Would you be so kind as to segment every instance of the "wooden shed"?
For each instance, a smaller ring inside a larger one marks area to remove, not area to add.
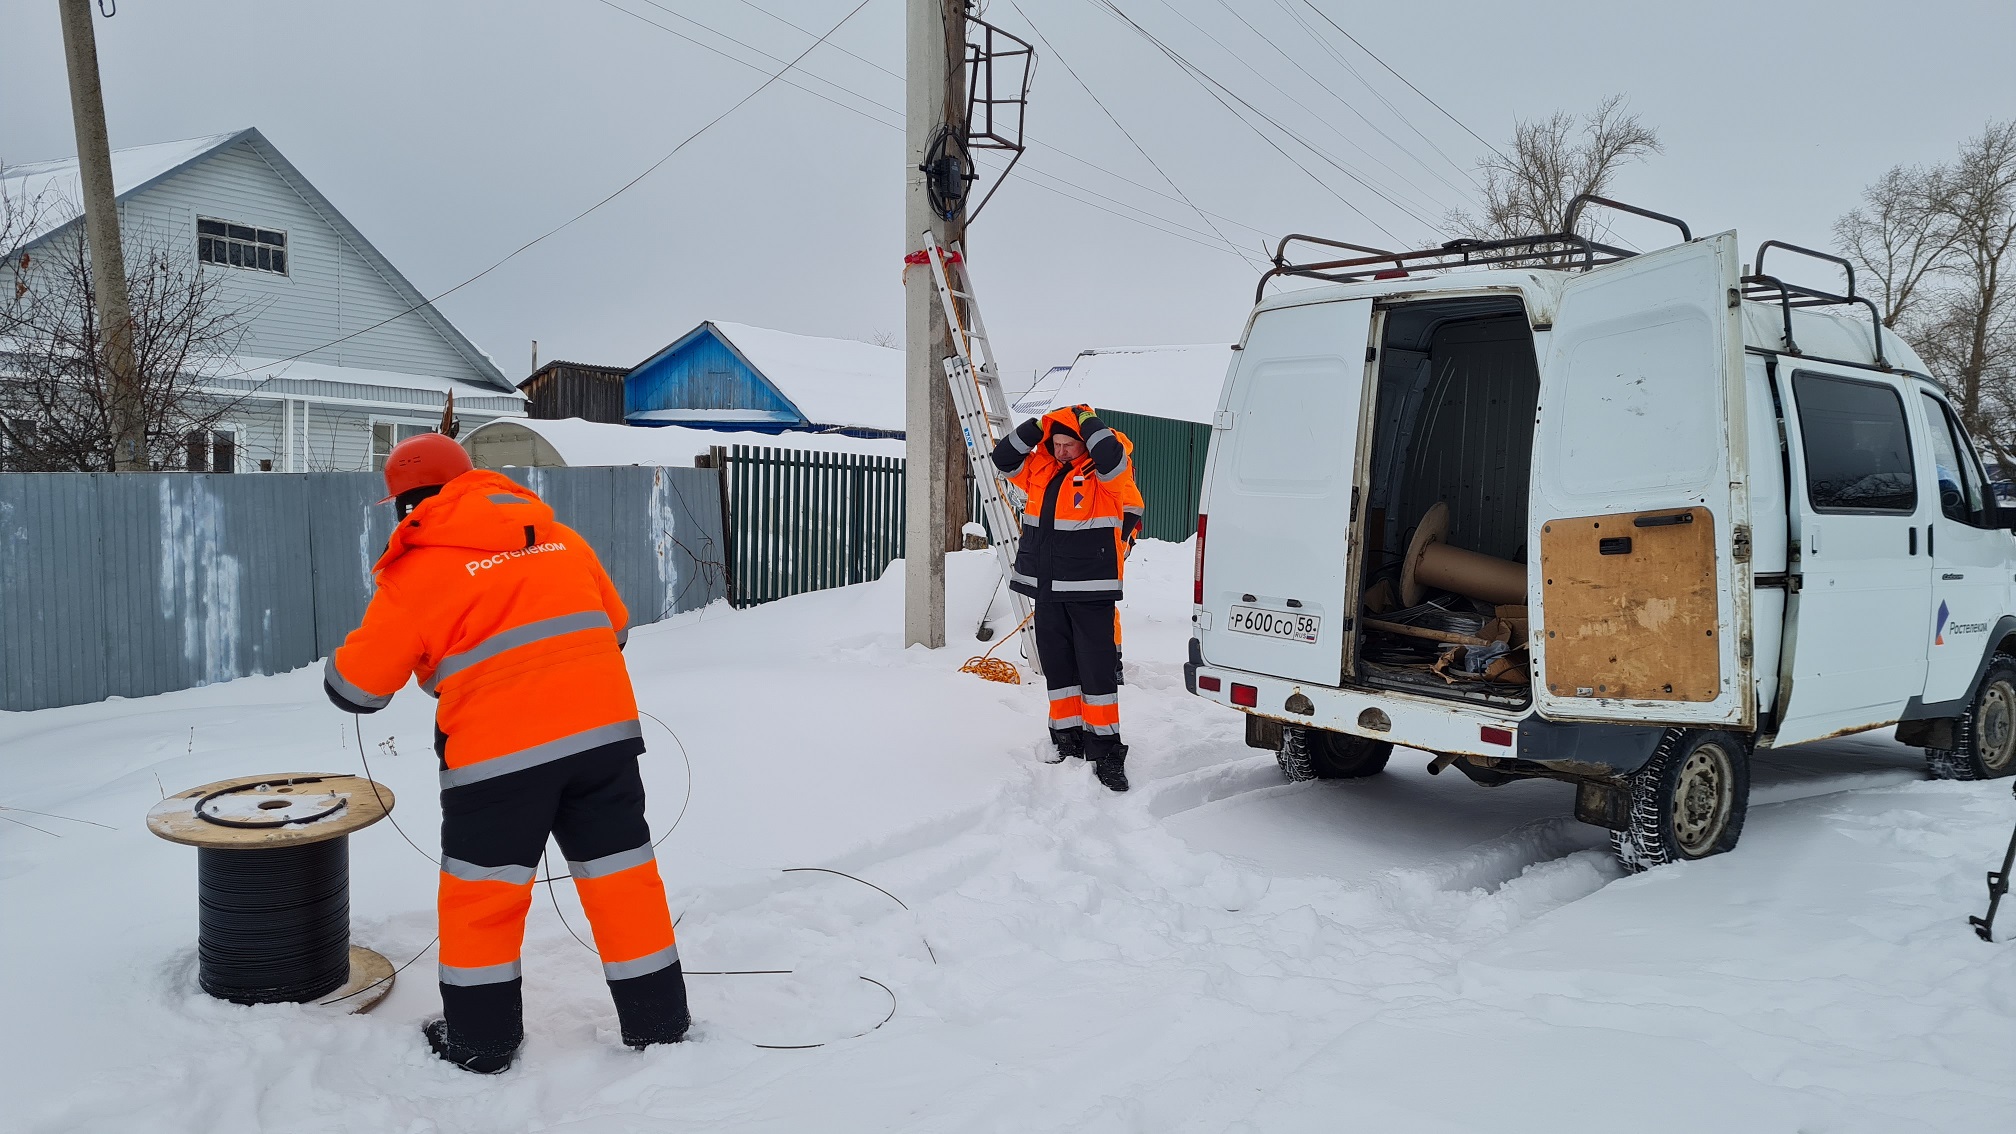
[[[624,420],[624,381],[629,369],[555,360],[542,366],[520,385],[520,392],[528,398],[528,417],[553,420],[572,418],[621,425]]]

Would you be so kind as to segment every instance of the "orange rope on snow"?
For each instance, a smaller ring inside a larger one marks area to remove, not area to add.
[[[972,673],[984,679],[1001,683],[1020,684],[1022,680],[1019,669],[1015,664],[1004,659],[996,659],[990,655],[1005,642],[1011,640],[1027,625],[1033,615],[1033,609],[1030,616],[1024,617],[1011,632],[993,645],[986,654],[969,658],[960,668],[960,672]]]

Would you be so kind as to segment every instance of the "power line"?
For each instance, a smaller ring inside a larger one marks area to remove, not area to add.
[[[1237,246],[1204,232],[1150,213],[1140,212],[1128,213],[1073,195],[1082,192],[1109,201],[1113,200],[1029,166],[1027,170],[1046,180],[1030,181],[1030,186],[1133,223],[1217,252],[1237,252]]]
[[[1463,198],[1464,191],[1423,158],[1392,135],[1349,101],[1344,98],[1305,66],[1290,52],[1264,30],[1241,14],[1228,0],[1218,0],[1219,6],[1266,44],[1278,55],[1376,133],[1396,150],[1410,158],[1426,172]],[[1365,151],[1370,158],[1417,190],[1423,191],[1402,173],[1369,151]],[[1405,122],[1407,118],[1386,102],[1387,107]],[[1342,138],[1342,133],[1332,128],[1332,133]]]
[[[752,63],[609,0],[595,0],[605,6],[728,60],[759,71],[766,70],[761,64]],[[773,63],[786,63],[785,59],[695,20],[654,0],[638,1],[710,33]],[[801,72],[816,81],[877,108],[901,116],[903,111],[833,81],[809,72]],[[821,93],[791,79],[784,79],[785,84],[885,125],[893,125],[865,111]],[[901,128],[900,122],[893,124]]]
[[[1180,194],[1180,189],[1177,195],[1172,195],[1154,187],[1144,184],[1061,147],[1042,139],[1034,137],[1027,137],[1027,144],[1033,148],[1039,148],[1083,165],[1090,169],[1162,198],[1182,203],[1204,216],[1240,227],[1270,240],[1273,239],[1273,234],[1268,231],[1243,222],[1223,214],[1200,208]],[[760,13],[783,25],[806,35],[816,35],[816,33],[793,21],[769,10],[749,0],[736,0],[743,6]],[[828,46],[868,65],[883,73],[899,80],[903,78],[900,74],[867,57],[854,52],[838,44],[829,44]],[[848,90],[849,93],[893,114],[901,115],[902,111],[897,108],[880,103],[859,92]],[[716,29],[708,28],[708,30],[741,46],[773,59],[760,49],[720,32]],[[1093,193],[1103,199],[1127,207],[1132,207],[1111,197],[1101,194]],[[819,97],[818,93],[800,87],[800,89]],[[1085,192],[1093,192],[1080,186],[1072,186]],[[1064,180],[1053,173],[1049,175],[1060,181]],[[840,86],[830,81],[821,79],[831,85]],[[1232,244],[1236,247],[1236,243],[1228,240],[1227,244]],[[1143,211],[1138,209],[1146,215],[1154,216]],[[1029,18],[1023,13],[1026,22]],[[870,116],[871,120],[881,121]],[[1170,188],[1175,188],[1172,182]],[[1080,86],[1084,85],[1081,79]],[[652,0],[644,0],[648,3]],[[1046,43],[1046,47],[1052,46]],[[1077,78],[1075,72],[1073,77]],[[1022,11],[1018,8],[1018,12]]]
[[[1041,187],[1066,198],[1154,230],[1196,243],[1201,242],[1161,226],[1170,225],[1199,237],[1208,235],[1198,230],[1188,228],[1118,199],[1072,183],[1057,175],[1040,169],[1032,163],[1028,167],[1028,171],[1039,173],[1077,192],[1088,194],[1117,206],[1120,211],[1095,204],[1049,186]],[[624,8],[607,0],[596,0],[639,21],[743,66],[761,70],[761,66],[704,43],[639,13]],[[1164,198],[1190,204],[1185,198],[1171,196],[1119,174],[1085,158],[1078,156],[1046,143],[1033,143],[1111,177]],[[888,128],[902,130],[901,122],[890,122],[857,106],[837,100],[822,92],[785,78],[784,83],[821,100]],[[761,57],[782,63],[781,57],[773,55],[761,48],[680,14],[680,18]],[[848,94],[877,109],[896,115],[900,119],[903,113],[900,109],[880,102],[869,96],[820,77],[820,82]],[[1271,234],[1265,231],[1221,215],[1211,214],[1271,240]],[[742,0],[745,5],[760,11],[797,30],[805,31],[795,24]],[[653,0],[642,1],[662,11],[671,12]],[[1239,246],[1226,239],[1225,245],[1236,253]],[[1205,247],[1217,247],[1206,242]]]
[[[1426,143],[1452,168],[1456,170],[1478,189],[1483,189],[1471,168],[1457,162],[1434,138],[1427,134],[1354,64],[1342,54],[1320,30],[1310,24],[1295,7],[1296,0],[1274,0],[1276,6],[1292,19],[1308,38],[1314,42],[1395,117]],[[1308,0],[1299,0],[1303,7],[1309,7]]]
[[[1342,204],[1396,243],[1400,243],[1401,239],[1355,204],[1338,192],[1323,178],[1289,153],[1264,131],[1249,121],[1226,101],[1226,95],[1237,101],[1252,113],[1327,161],[1344,174],[1418,222],[1427,223],[1409,210],[1287,129],[1203,71],[1120,10],[1111,0],[1092,1],[1133,30],[1158,50],[1267,144]]]
[[[1096,94],[1014,0],[1010,0],[1010,5],[1029,26],[1032,32],[1108,119],[1182,200],[1193,209],[1217,238],[1249,265],[1255,262],[1245,251],[1227,239],[1212,220],[1195,205],[1170,176]]]
[[[766,16],[806,35],[816,35],[817,33],[780,15],[758,5],[749,0],[737,0],[741,5]],[[838,51],[870,66],[900,81],[906,81],[905,76],[873,60],[859,54],[837,43],[827,45]]]
[[[1248,224],[1232,217],[1196,206],[1183,196],[1166,193],[1152,186],[1144,184],[1061,147],[1042,139],[1035,137],[1027,137],[1027,142],[1030,147],[1041,149],[1078,163],[1090,169],[1167,200],[1176,201],[1187,205],[1193,210],[1205,216],[1237,226],[1271,241],[1274,235],[1267,230]],[[807,35],[814,35],[818,34],[809,29],[748,0],[736,0],[743,6],[760,13],[794,30]],[[870,58],[863,56],[837,44],[827,45],[894,78],[902,79],[902,76]],[[761,49],[710,27],[708,30],[736,44],[766,57],[776,59]],[[877,102],[868,96],[848,89],[848,93],[879,108],[900,116],[903,112],[897,108]],[[1123,207],[1134,208],[1107,195],[1094,193],[1094,195]],[[803,90],[817,97],[825,97],[817,92],[801,86],[797,89]],[[856,108],[843,104],[835,103],[858,113],[862,113]],[[822,79],[821,82],[827,82],[830,86],[840,87],[837,83]],[[1081,186],[1072,186],[1088,193],[1092,191]],[[864,115],[872,121],[882,122],[871,115]],[[1065,180],[1053,173],[1049,175],[1060,181]],[[743,60],[735,60],[742,63],[746,66],[752,65]],[[1138,210],[1149,216],[1155,215],[1144,210]],[[655,26],[663,27],[648,20],[644,21]],[[1024,19],[1028,19],[1025,12]],[[648,3],[652,0],[644,0]],[[884,125],[892,125],[885,122]]]
[[[1190,204],[1186,198],[1165,193],[1155,187],[1143,184],[1047,141],[1027,136],[1026,141],[1032,147],[1039,147],[1157,196]],[[1202,215],[1240,227],[1271,240],[1274,234],[1223,214],[1200,208],[1192,203],[1191,207]],[[812,35],[816,33],[749,0],[736,0],[741,4],[803,34]],[[903,76],[872,59],[854,52],[838,44],[829,44],[829,46],[894,78],[901,80]],[[898,112],[892,107],[885,107],[893,112]]]
[[[272,365],[299,360],[307,355],[350,340],[436,302],[483,278],[517,256],[597,211],[662,167],[687,146],[774,84],[822,43],[866,7],[870,0],[860,1],[817,41],[725,110],[685,137],[663,156],[612,192],[558,225],[525,242],[482,270],[447,289],[406,309],[357,331],[268,364]],[[241,370],[221,377],[230,377],[247,374],[250,370]]]
[[[1264,72],[1249,61],[1219,35],[1201,25],[1194,19],[1175,6],[1172,0],[1160,0],[1163,6],[1209,41],[1217,45],[1237,63],[1290,103],[1301,108],[1303,100],[1284,89]],[[1320,150],[1307,140],[1291,134],[1306,147],[1333,166],[1345,172],[1360,183],[1403,211],[1408,212],[1419,222],[1428,223],[1427,218],[1413,212],[1409,205],[1398,199],[1399,189],[1388,195],[1370,183],[1369,175],[1343,165],[1342,159],[1326,151]],[[1346,136],[1326,120],[1318,116],[1317,122],[1347,147],[1362,153],[1384,168],[1417,196],[1426,196],[1427,191],[1377,156],[1366,152],[1359,144]],[[1287,130],[1278,121],[1270,119],[1278,129]],[[1439,202],[1430,202],[1430,207],[1442,207]],[[1337,97],[1325,88],[1325,93]],[[1248,106],[1258,111],[1249,101]],[[1355,113],[1355,109],[1343,104]],[[1271,47],[1272,41],[1267,41]]]
[[[1407,79],[1320,9],[1316,8],[1312,0],[1302,0],[1307,7],[1401,82],[1480,143],[1495,152],[1500,152],[1497,147],[1485,139]]]

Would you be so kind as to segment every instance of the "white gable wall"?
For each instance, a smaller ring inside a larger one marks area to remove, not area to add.
[[[223,302],[251,309],[248,335],[238,354],[282,359],[308,350],[311,361],[488,383],[486,377],[418,312],[398,315],[410,305],[264,158],[248,138],[130,196],[121,203],[122,226],[132,254],[142,241],[157,242],[195,264],[198,215],[288,232],[289,275],[204,264],[203,271],[224,281]],[[392,322],[332,346],[323,345],[395,315]]]

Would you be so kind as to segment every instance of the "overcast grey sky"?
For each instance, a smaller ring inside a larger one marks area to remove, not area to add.
[[[1619,179],[1617,196],[1689,219],[1697,233],[1737,228],[1746,249],[1768,237],[1824,246],[1832,220],[1888,165],[1941,160],[1989,119],[2016,116],[2016,4],[2008,0],[1620,3],[1363,3],[1344,0],[1116,0],[1122,9],[1213,78],[1326,155],[1274,133],[1292,162],[1092,0],[991,0],[989,18],[1026,36],[1031,20],[1054,47],[1039,63],[1029,129],[1037,144],[973,229],[973,269],[1009,382],[1089,346],[1230,340],[1241,326],[1258,272],[1212,230],[1254,255],[1264,234],[1307,231],[1367,244],[1430,240],[1436,218],[1476,193],[1469,174],[1483,147],[1464,127],[1501,146],[1517,119],[1591,108],[1615,92],[1660,132],[1667,150]],[[454,284],[622,185],[779,66],[727,38],[788,60],[839,19],[857,0],[354,0],[310,5],[238,0],[127,0],[97,28],[112,142],[116,148],[257,126],[428,295]],[[902,0],[874,0],[803,64],[805,82],[859,113],[778,83],[600,211],[441,304],[513,377],[524,377],[534,337],[544,357],[629,365],[707,317],[861,340],[901,331],[902,141],[901,108]],[[74,152],[55,3],[48,0],[0,4],[0,162],[34,161]],[[1320,20],[1320,9],[1459,119],[1453,123]],[[763,68],[739,64],[615,9],[619,6]],[[1146,158],[1088,97],[1066,62],[1146,151]],[[1618,235],[1650,244],[1659,232],[1620,224]]]

